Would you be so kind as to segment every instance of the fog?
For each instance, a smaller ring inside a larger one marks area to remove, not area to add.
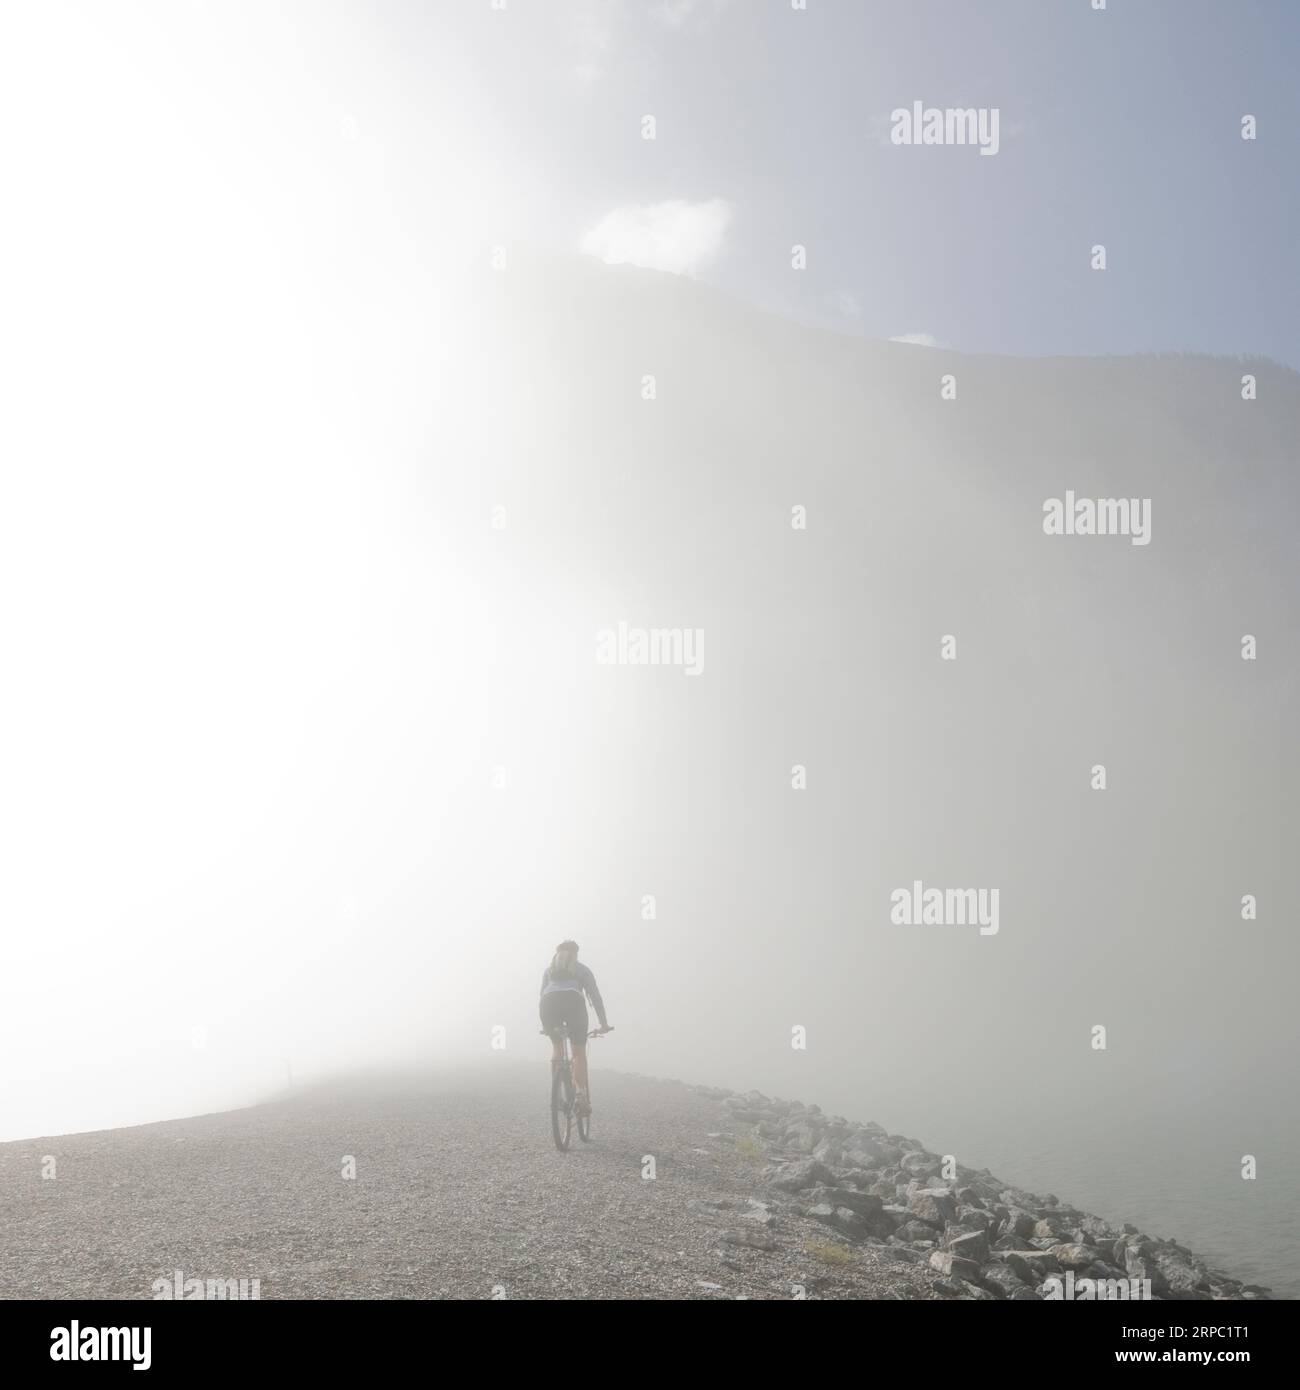
[[[0,598],[0,924],[0,1139],[128,1124],[253,1102],[287,1085],[364,1066],[545,1065],[535,1008],[539,977],[560,937],[577,938],[616,1025],[596,1065],[786,1094],[904,1129],[939,1110],[1021,1118],[1038,1103],[1110,1108],[1160,1095],[1191,1111],[1286,1075],[1296,1052],[1296,554],[1300,379],[1271,361],[1197,357],[1011,358],[864,340],[772,316],[693,279],[543,248],[500,234],[538,177],[473,147],[493,148],[492,102],[437,43],[419,54],[440,79],[403,84],[355,10],[323,8],[314,28],[260,9],[256,43],[200,6],[135,10],[135,29],[29,12],[26,50],[0,56],[0,108],[37,134],[12,152],[12,182],[29,214],[6,227]],[[1044,534],[1043,501],[1077,496],[1151,498],[1151,541]],[[891,922],[891,895],[914,884],[999,889],[998,930]],[[700,666],[603,664],[597,634],[620,627],[703,633]],[[60,82],[29,55],[58,51]]]

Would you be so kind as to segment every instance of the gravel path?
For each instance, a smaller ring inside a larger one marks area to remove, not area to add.
[[[124,1129],[0,1145],[0,1297],[148,1299],[157,1278],[260,1279],[260,1298],[792,1298],[891,1298],[938,1298],[933,1270],[897,1259],[887,1247],[840,1247],[816,1221],[784,1211],[768,1217],[757,1204],[761,1163],[721,1105],[681,1084],[593,1070],[593,1143],[560,1155],[550,1142],[545,1071],[503,1067],[470,1076],[337,1089],[238,1111]],[[45,1154],[57,1158],[57,1178],[40,1176]],[[347,1155],[355,1159],[355,1179],[342,1177]],[[646,1155],[654,1158],[654,1180],[642,1177]]]

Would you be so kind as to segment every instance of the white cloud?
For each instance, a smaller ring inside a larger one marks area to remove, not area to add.
[[[723,199],[694,204],[681,200],[671,200],[651,205],[630,205],[614,209],[583,236],[580,250],[610,263],[625,263],[682,274],[692,274],[716,255],[720,248],[733,211]]]
[[[946,346],[931,335],[926,333],[909,333],[892,337],[889,341],[920,346],[931,348],[941,348]]]

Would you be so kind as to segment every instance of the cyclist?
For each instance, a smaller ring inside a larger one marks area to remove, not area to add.
[[[567,1025],[573,1051],[573,1064],[577,1111],[583,1115],[591,1114],[587,1059],[588,1015],[584,995],[590,999],[600,1021],[600,1033],[610,1031],[604,1006],[593,972],[578,960],[578,944],[571,940],[560,942],[542,978],[539,1006],[543,1029],[551,1036],[553,1047],[552,1068],[558,1067],[563,1061],[562,1028]]]

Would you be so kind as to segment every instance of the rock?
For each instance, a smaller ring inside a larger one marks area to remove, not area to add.
[[[1048,1216],[1038,1220],[1034,1226],[1033,1235],[1039,1238],[1057,1238],[1068,1233],[1068,1226],[1065,1220],[1058,1216]]]
[[[827,1184],[833,1181],[833,1175],[828,1167],[815,1158],[808,1158],[783,1165],[769,1180],[771,1186],[787,1192],[797,1192],[821,1184]]]
[[[832,1169],[834,1180],[837,1185],[843,1187],[854,1187],[865,1192],[877,1181],[877,1174],[873,1171],[861,1168],[840,1166]]]
[[[866,1222],[849,1208],[832,1206],[828,1201],[812,1205],[804,1210],[804,1215],[855,1238],[860,1238],[867,1234]]]
[[[813,1157],[832,1167],[843,1166],[843,1152],[838,1142],[828,1139],[822,1139],[812,1151]]]
[[[1205,1265],[1183,1249],[1171,1243],[1168,1247],[1156,1247],[1154,1254],[1155,1262],[1171,1289],[1195,1289],[1209,1292],[1208,1271]]]
[[[778,1248],[775,1242],[768,1237],[757,1231],[730,1231],[723,1234],[722,1239],[729,1244],[738,1245],[766,1252],[774,1251]]]
[[[942,1164],[940,1159],[923,1151],[906,1152],[899,1161],[899,1166],[908,1172],[919,1175],[934,1176],[941,1172]]]
[[[1156,1262],[1136,1248],[1130,1247],[1125,1250],[1125,1271],[1127,1278],[1150,1280],[1150,1289],[1153,1294],[1162,1294],[1168,1291],[1169,1286],[1166,1277]]]
[[[1065,1269],[1084,1270],[1099,1259],[1100,1252],[1094,1247],[1078,1244],[1059,1244],[1052,1247],[1048,1253],[1056,1258]]]
[[[927,1189],[915,1193],[908,1202],[908,1209],[917,1218],[929,1224],[940,1228],[956,1218],[957,1205],[954,1199],[944,1190]]]
[[[1053,1255],[1033,1249],[1025,1249],[1018,1251],[1006,1251],[999,1254],[998,1259],[1009,1266],[1023,1279],[1028,1283],[1037,1284],[1050,1275],[1063,1273],[1062,1267]]]
[[[974,1263],[982,1265],[989,1260],[989,1246],[986,1233],[982,1231],[967,1232],[958,1230],[949,1233],[945,1240],[945,1247],[955,1255],[970,1259]]]
[[[776,1218],[770,1211],[767,1203],[753,1198],[748,1198],[749,1210],[742,1213],[742,1218],[770,1228],[776,1224]]]
[[[974,1280],[980,1276],[980,1266],[973,1260],[967,1259],[946,1250],[934,1250],[929,1257],[929,1264],[947,1278],[956,1278],[966,1280]]]
[[[815,1188],[810,1195],[813,1201],[829,1202],[837,1206],[847,1207],[863,1217],[876,1217],[882,1213],[882,1201],[878,1196],[837,1186]]]
[[[982,1278],[983,1285],[1005,1298],[1011,1298],[1016,1292],[1029,1286],[1009,1265],[1001,1264],[990,1266],[983,1271]]]
[[[1008,1211],[1008,1215],[1004,1226],[1004,1232],[1021,1240],[1025,1240],[1033,1235],[1036,1223],[1034,1218],[1026,1212],[1012,1209]]]
[[[785,1134],[785,1141],[789,1147],[801,1152],[811,1154],[818,1144],[819,1140],[816,1130],[807,1123],[800,1123],[790,1127]]]
[[[847,1161],[867,1167],[876,1167],[886,1162],[886,1146],[858,1133],[849,1137],[843,1144],[843,1151]]]

